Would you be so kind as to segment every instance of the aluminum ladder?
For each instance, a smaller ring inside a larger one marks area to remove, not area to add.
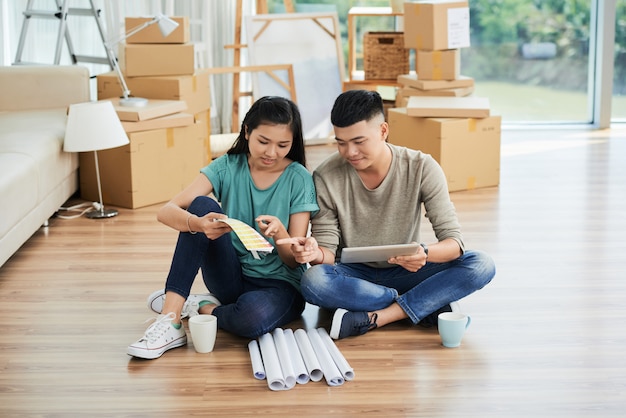
[[[110,69],[114,69],[109,56],[104,57],[81,55],[75,54],[70,34],[67,25],[67,16],[90,16],[95,19],[102,43],[106,53],[106,40],[104,28],[101,19],[100,14],[101,10],[95,7],[93,0],[89,0],[90,8],[69,8],[69,0],[55,0],[56,6],[56,10],[37,10],[33,9],[33,4],[34,0],[28,0],[27,6],[23,13],[24,18],[17,49],[14,65],[34,64],[21,61],[22,57],[30,22],[32,18],[55,19],[59,20],[59,24],[54,61],[54,65],[59,65],[61,57],[62,47],[65,40],[73,64],[80,62],[85,62],[109,65]]]

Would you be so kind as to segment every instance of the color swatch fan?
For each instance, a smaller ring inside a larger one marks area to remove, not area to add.
[[[224,219],[217,219],[218,221],[228,223],[244,245],[246,249],[252,253],[255,259],[260,259],[258,252],[273,252],[273,246],[256,230],[240,220],[229,218]]]

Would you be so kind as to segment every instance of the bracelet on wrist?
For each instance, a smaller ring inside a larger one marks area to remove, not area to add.
[[[324,263],[325,255],[324,251],[320,248],[318,247],[321,252],[322,256],[322,259],[320,263],[318,264],[322,264]]]
[[[187,229],[188,227],[188,232],[191,234],[195,234],[198,232],[196,231],[192,231],[190,225],[189,221],[193,214],[189,214],[186,219]]]

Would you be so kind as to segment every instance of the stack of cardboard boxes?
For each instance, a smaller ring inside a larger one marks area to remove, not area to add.
[[[469,9],[467,0],[427,0],[413,3],[404,2],[404,47],[416,50],[416,74],[405,74],[398,76],[399,89],[396,98],[396,108],[388,111],[388,119],[390,126],[389,142],[419,150],[432,155],[442,167],[446,175],[450,192],[498,185],[500,169],[500,133],[501,117],[490,115],[490,104],[487,98],[473,96],[474,79],[460,75],[460,48],[469,47]]]
[[[98,152],[104,203],[127,208],[136,208],[166,201],[185,188],[198,174],[200,168],[208,164],[210,160],[210,99],[209,76],[206,70],[196,70],[195,65],[194,45],[190,41],[188,17],[171,17],[180,25],[165,39],[159,31],[157,25],[152,25],[130,37],[120,47],[119,59],[121,68],[131,96],[149,99],[145,107],[120,106],[118,102],[123,90],[115,71],[97,76],[98,99],[112,101],[130,141],[126,146]],[[98,200],[93,153],[83,153],[80,157],[80,183],[81,197],[88,200]],[[126,32],[144,23],[148,18],[126,18]]]

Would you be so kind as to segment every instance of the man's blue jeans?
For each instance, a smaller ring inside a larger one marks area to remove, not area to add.
[[[301,290],[306,301],[327,309],[343,308],[352,311],[362,311],[369,312],[384,309],[396,301],[406,313],[411,321],[416,324],[430,314],[450,303],[469,295],[489,283],[495,275],[495,265],[491,257],[481,251],[466,251],[462,256],[450,262],[442,263],[429,262],[414,274],[399,266],[387,268],[375,268],[362,264],[339,264],[331,265],[325,264],[312,266],[304,274],[301,281]]]
[[[304,301],[299,291],[286,281],[269,278],[256,278],[243,276],[239,259],[232,245],[231,234],[226,234],[215,240],[211,240],[201,233],[193,234],[182,231],[179,235],[165,289],[176,293],[187,299],[195,278],[200,268],[206,288],[223,303],[212,312],[218,318],[218,327],[234,334],[248,338],[256,338],[299,317],[304,309]],[[187,210],[198,216],[203,216],[210,212],[224,213],[216,201],[206,196],[200,196],[195,199]]]

